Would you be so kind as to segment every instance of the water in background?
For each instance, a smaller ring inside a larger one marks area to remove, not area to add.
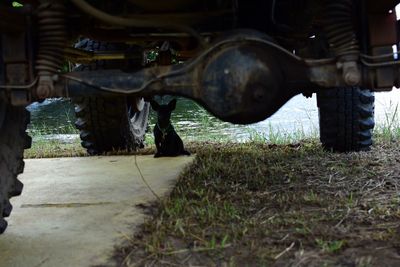
[[[212,116],[200,106],[191,100],[180,98],[172,118],[174,126],[179,133],[186,141],[195,140],[201,141],[226,139],[244,141],[255,135],[259,135],[269,138],[278,131],[280,135],[287,135],[298,134],[306,136],[318,134],[318,110],[316,104],[316,96],[308,99],[300,95],[293,98],[287,103],[275,114],[267,120],[254,124],[245,126],[239,125],[235,125],[221,121]],[[35,103],[28,107],[32,115],[32,122],[29,129],[34,138],[55,139],[66,142],[78,138],[77,132],[73,125],[75,119],[73,107],[69,100],[59,99],[52,99],[39,103]],[[400,102],[400,90],[393,90],[392,92],[376,94],[376,120],[378,125],[385,123],[388,119],[395,111]],[[150,120],[150,126],[154,126],[155,120],[152,113]],[[168,102],[169,98],[165,97],[160,102]]]

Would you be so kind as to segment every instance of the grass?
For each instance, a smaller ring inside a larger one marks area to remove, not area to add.
[[[400,138],[400,120],[399,107],[400,106],[396,105],[389,104],[388,108],[385,110],[385,114],[383,122],[379,124],[375,127],[375,134],[377,139],[381,141],[388,142],[390,142],[394,140],[399,140]]]
[[[81,146],[79,138],[79,132],[71,125],[54,126],[50,127],[43,123],[39,125],[31,125],[28,131],[33,140],[32,148],[25,151],[25,158],[42,158],[65,157],[72,157],[87,156],[84,149]],[[247,128],[242,129],[247,137],[245,141],[238,141],[241,142],[279,144],[295,143],[307,139],[317,139],[318,132],[315,128],[309,135],[302,129],[292,132],[288,132],[284,130],[274,128],[270,125],[267,133],[261,133],[253,129]],[[222,135],[208,130],[215,124],[206,118],[202,121],[196,136],[195,137],[192,131],[187,132],[177,129],[180,135],[189,149],[194,151],[205,144],[214,144],[233,143],[237,142],[231,134]],[[151,154],[155,152],[154,138],[151,132],[146,134],[146,148],[137,152],[140,154]],[[124,151],[114,151],[109,154],[132,154],[132,153]],[[64,136],[69,136],[72,138],[65,140]]]
[[[25,151],[25,158],[42,158],[65,157],[72,157],[87,156],[86,152],[81,146],[78,133],[75,129],[64,128],[57,133],[60,135],[76,135],[67,140],[54,138],[55,131],[49,132],[44,124],[39,127],[31,128],[29,132],[33,139],[33,143],[31,149]],[[274,129],[270,125],[268,133],[261,133],[255,130],[247,129],[246,133],[248,137],[246,141],[240,143],[262,143],[278,145],[293,144],[301,142],[305,140],[310,140],[314,142],[318,142],[318,132],[315,128],[310,133],[306,133],[302,128],[294,132],[289,132],[279,129]],[[200,138],[194,138],[186,136],[184,132],[180,134],[188,148],[195,151],[204,144],[214,144],[237,143],[232,137],[226,136],[218,136],[213,133],[207,136],[207,132],[203,132]],[[389,144],[400,139],[400,117],[391,123],[384,124],[376,126],[373,139],[381,144]],[[146,148],[137,152],[140,154],[152,154],[155,150],[154,139],[151,133],[146,133]],[[115,151],[110,154],[133,154],[122,151]]]
[[[399,262],[398,253],[400,246],[398,235],[400,228],[399,185],[398,174],[400,152],[392,146],[400,143],[378,144],[369,153],[333,154],[323,151],[317,142],[311,140],[291,145],[268,145],[255,142],[238,144],[234,143],[197,147],[197,155],[193,164],[184,171],[170,196],[161,203],[154,203],[147,208],[152,217],[144,223],[139,233],[134,236],[125,247],[120,248],[114,257],[121,266],[269,266],[273,265],[314,266],[373,266],[379,264],[393,266]]]
[[[42,158],[63,157],[86,156],[86,152],[81,146],[77,130],[76,130],[72,124],[52,125],[51,127],[43,122],[35,125],[29,125],[28,133],[32,138],[33,141],[31,149],[25,150],[24,157],[27,158]],[[70,138],[66,140],[64,136],[70,136]]]
[[[82,148],[79,140],[77,139],[67,143],[57,140],[35,139],[34,137],[34,141],[32,145],[31,149],[25,150],[24,154],[24,158],[42,158],[65,157],[76,157],[87,156],[86,150]]]
[[[345,243],[345,241],[344,240],[326,241],[317,238],[316,241],[318,248],[319,246],[321,250],[326,253],[333,253],[338,252],[344,247]]]

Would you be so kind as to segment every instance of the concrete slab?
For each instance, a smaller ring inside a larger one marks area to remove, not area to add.
[[[134,227],[142,223],[145,217],[142,211],[135,205],[155,200],[155,198],[144,184],[135,165],[133,156],[114,156],[110,157],[67,158],[26,160],[25,172],[20,178],[25,185],[23,195],[12,200],[14,208],[12,215],[8,220],[9,226],[5,233],[0,238],[0,267],[7,266],[30,267],[49,266],[89,266],[102,264],[111,265],[108,259],[112,255],[114,246],[126,242],[126,236],[131,236]],[[137,156],[137,162],[147,182],[158,195],[162,196],[169,192],[183,167],[192,161],[193,157],[165,158],[155,159],[151,156]]]

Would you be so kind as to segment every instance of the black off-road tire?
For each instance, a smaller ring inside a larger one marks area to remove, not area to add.
[[[149,108],[149,104],[145,103],[143,109],[139,112],[132,112],[131,101],[126,97],[121,97],[111,97],[107,98],[101,97],[88,97],[71,99],[75,105],[76,120],[75,125],[80,132],[81,143],[83,147],[87,149],[88,153],[92,155],[96,155],[117,150],[131,150],[144,147],[144,138],[148,122]],[[85,39],[77,45],[78,48],[87,50],[96,51],[118,50],[121,49],[112,44]],[[87,65],[80,65],[75,69],[79,71],[95,70],[111,68],[119,66],[120,62],[116,61],[97,61]]]
[[[126,150],[131,150],[144,147],[144,138],[147,127],[149,111],[149,106],[147,102],[142,111],[130,115],[129,107],[126,98],[111,98],[89,97],[85,98],[74,99],[75,107],[75,113],[77,118],[75,125],[80,131],[81,145],[92,155],[96,155],[111,151]]]
[[[27,135],[26,130],[27,126],[30,122],[30,114],[24,107],[14,107],[6,103],[0,91],[0,234],[4,232],[7,226],[7,222],[4,218],[9,216],[12,210],[12,206],[9,200],[12,197],[20,195],[22,191],[23,185],[17,178],[18,174],[22,173],[24,169],[23,152],[31,146],[31,138]]]
[[[367,151],[372,147],[373,130],[375,125],[374,116],[374,104],[375,100],[374,93],[369,90],[356,87],[350,88],[338,88],[323,90],[317,94],[317,101],[319,112],[320,139],[323,146],[326,150],[336,152],[350,152]]]

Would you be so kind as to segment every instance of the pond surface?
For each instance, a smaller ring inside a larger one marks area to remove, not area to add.
[[[173,114],[173,123],[176,129],[185,140],[198,140],[202,141],[211,140],[235,140],[242,141],[259,136],[272,140],[278,136],[286,136],[301,137],[318,134],[318,110],[316,104],[316,96],[308,99],[300,95],[293,98],[275,114],[267,120],[254,124],[244,126],[227,123],[219,120],[212,116],[200,106],[191,100],[179,98],[176,111]],[[73,106],[69,100],[61,99],[52,99],[39,103],[34,103],[28,108],[32,114],[32,122],[30,128],[31,133],[35,138],[58,139],[67,142],[70,140],[78,138],[77,132],[73,125],[75,118]],[[397,113],[396,109],[400,102],[400,90],[394,90],[390,93],[376,93],[376,118],[377,124],[385,124],[392,114]],[[150,120],[150,126],[154,126],[154,117],[152,113]],[[170,98],[164,97],[159,102],[167,103]]]

